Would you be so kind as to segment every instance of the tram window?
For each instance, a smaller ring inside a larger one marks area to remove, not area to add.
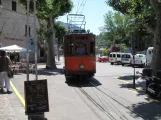
[[[69,42],[67,48],[67,53],[68,55],[72,55],[73,54],[73,50],[74,46],[73,42]]]
[[[90,44],[90,54],[94,55],[95,53],[95,44],[96,43],[92,42]]]
[[[75,45],[75,49],[76,55],[87,55],[88,54],[87,49],[87,44],[77,43]]]
[[[67,39],[68,40],[72,40],[72,36],[68,36]]]
[[[84,36],[79,36],[74,39],[81,40],[86,40],[86,37]]]

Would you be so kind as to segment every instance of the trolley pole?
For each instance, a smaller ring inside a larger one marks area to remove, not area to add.
[[[134,66],[134,70],[133,81],[133,88],[135,89],[136,88],[135,83],[135,53],[133,56],[134,61],[134,65],[133,68]]]
[[[132,32],[131,39],[131,44],[133,57],[133,66],[134,70],[133,77],[133,88],[136,89],[135,82],[135,37],[133,33]]]
[[[34,37],[35,45],[34,43],[35,49],[35,79],[38,80],[38,76],[37,65],[37,42],[36,27],[36,1],[38,0],[33,0],[34,6]],[[43,111],[42,113],[36,113],[28,114],[28,120],[45,120],[45,116]],[[27,1],[29,2],[30,0]]]
[[[33,0],[34,2],[34,35],[35,45],[34,43],[35,47],[35,79],[38,80],[38,76],[37,65],[37,42],[36,29],[36,1],[38,0]]]
[[[28,45],[29,41],[29,10],[30,0],[27,0],[27,34],[26,45],[27,51],[26,55],[27,67],[26,74],[27,72],[27,81],[29,81],[29,43]]]

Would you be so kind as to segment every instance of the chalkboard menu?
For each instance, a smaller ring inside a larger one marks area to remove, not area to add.
[[[46,78],[45,80],[41,80],[29,81],[25,81],[24,84],[25,97],[25,101],[26,107],[25,105],[26,113],[27,114],[33,113],[37,113],[48,112],[49,110],[48,94],[47,82]]]

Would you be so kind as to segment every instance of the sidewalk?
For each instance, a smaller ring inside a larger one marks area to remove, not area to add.
[[[0,94],[0,120],[17,120],[15,112],[11,104],[9,99],[9,95],[7,94]]]
[[[145,92],[146,84],[146,80],[141,78],[141,76],[135,76],[135,86],[137,91],[140,92]],[[133,75],[126,75],[124,76],[120,76],[116,78],[118,79],[124,83],[123,85],[127,87],[128,88],[133,88],[133,83],[134,83],[133,79]]]
[[[11,94],[4,94],[0,93],[0,120],[13,120],[24,119],[22,120],[26,119],[26,115],[25,117],[24,112],[23,108],[24,109],[19,100],[15,94],[14,92]],[[62,65],[64,61],[63,58],[64,57],[60,57],[60,61],[57,61],[56,59],[56,65]],[[38,62],[38,66],[39,70],[41,68],[45,68],[45,64],[39,64]]]

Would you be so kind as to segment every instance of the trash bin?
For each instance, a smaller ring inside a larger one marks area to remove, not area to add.
[[[142,71],[143,76],[146,76],[151,77],[152,75],[152,68],[144,68]]]

